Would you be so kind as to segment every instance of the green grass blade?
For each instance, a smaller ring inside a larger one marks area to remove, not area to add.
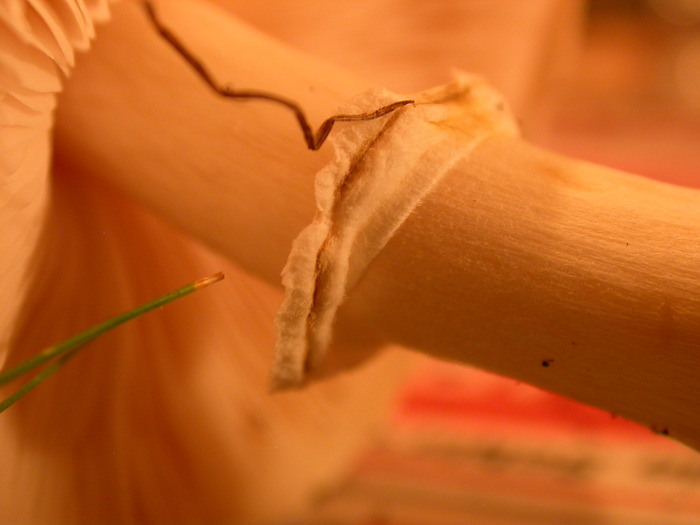
[[[47,367],[17,390],[16,392],[0,403],[0,413],[56,372],[76,351],[103,334],[127,322],[164,305],[224,279],[222,272],[195,281],[162,296],[96,325],[59,344],[49,347],[33,357],[0,374],[0,385],[3,385],[17,378],[55,358],[59,358],[56,362]]]
[[[77,349],[59,358],[23,385],[16,391],[1,402],[0,403],[0,413],[3,412],[56,372],[69,358],[73,356]]]

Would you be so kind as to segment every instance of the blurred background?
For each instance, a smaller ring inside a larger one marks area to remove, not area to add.
[[[567,154],[680,185],[700,188],[700,0],[595,0],[588,4],[584,38],[578,68],[557,110],[547,137],[542,141],[548,146]]]

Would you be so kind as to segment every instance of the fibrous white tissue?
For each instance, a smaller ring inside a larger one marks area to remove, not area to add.
[[[334,320],[337,310],[370,263],[412,211],[459,159],[469,154],[480,141],[496,133],[517,134],[517,127],[502,98],[479,77],[458,73],[452,83],[414,95],[400,95],[384,90],[369,90],[339,109],[339,113],[354,114],[368,112],[400,100],[414,100],[416,104],[405,106],[380,118],[350,124],[331,138],[335,153],[335,159],[317,173],[315,187],[317,211],[312,223],[304,229],[296,239],[282,274],[285,296],[276,319],[277,336],[275,361],[271,381],[274,389],[300,386],[319,367],[331,343]]]

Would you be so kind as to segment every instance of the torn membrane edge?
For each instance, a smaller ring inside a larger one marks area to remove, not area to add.
[[[331,138],[336,158],[317,173],[315,184],[317,211],[312,223],[303,230],[294,242],[282,276],[285,295],[276,319],[277,341],[271,383],[273,390],[300,386],[321,364],[331,340],[334,320],[337,310],[370,263],[412,211],[459,159],[470,153],[479,142],[496,133],[518,134],[518,128],[503,99],[479,77],[456,72],[454,82],[411,96],[403,96],[384,90],[371,90],[361,94],[339,109],[339,113],[352,114],[368,112],[400,100],[412,99],[417,102],[377,119],[352,123]]]

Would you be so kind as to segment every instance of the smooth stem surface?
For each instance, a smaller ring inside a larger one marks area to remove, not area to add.
[[[347,325],[342,336],[352,339],[359,325],[379,339],[396,342],[440,358],[468,363],[537,385],[637,421],[700,449],[700,204],[700,192],[664,184],[548,153],[516,139],[496,137],[487,141],[449,175],[403,225],[376,260],[346,304]]]

